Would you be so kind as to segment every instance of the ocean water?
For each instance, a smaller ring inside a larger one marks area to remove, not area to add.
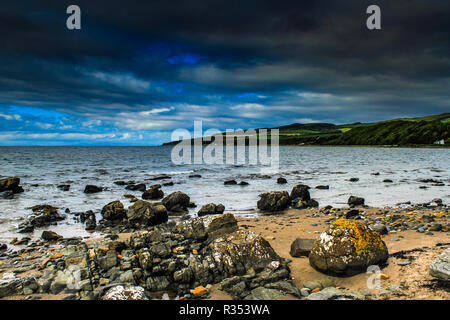
[[[430,201],[434,198],[442,198],[445,204],[450,202],[450,149],[445,149],[314,147],[280,147],[280,165],[278,171],[270,174],[270,179],[261,172],[262,166],[248,164],[240,165],[233,164],[215,165],[198,164],[194,165],[176,165],[171,162],[171,146],[158,147],[0,147],[0,177],[19,176],[25,192],[10,200],[0,199],[0,241],[8,241],[14,237],[22,237],[29,234],[17,234],[17,226],[31,211],[25,208],[38,204],[49,204],[59,207],[62,214],[67,207],[72,213],[93,210],[100,217],[99,212],[104,205],[115,200],[121,200],[126,207],[132,204],[123,196],[128,193],[140,198],[142,192],[134,192],[112,183],[118,180],[132,180],[149,185],[173,181],[175,185],[161,187],[166,196],[175,191],[184,191],[198,207],[190,210],[193,217],[203,204],[212,202],[224,204],[227,211],[239,215],[258,216],[256,205],[260,193],[275,190],[291,190],[295,184],[304,183],[311,187],[311,196],[319,202],[320,206],[331,205],[338,207],[345,206],[349,195],[363,196],[369,206],[393,206],[402,202],[422,203]],[[99,235],[86,232],[81,224],[74,221],[72,215],[68,214],[67,219],[47,228],[66,236],[94,237]],[[86,184],[91,184],[106,187],[105,191],[95,194],[83,194]],[[224,185],[224,180],[248,181],[248,186]],[[435,186],[431,183],[420,182],[421,178],[442,181],[445,186]],[[61,184],[71,184],[70,191],[64,192],[56,187]],[[288,180],[287,184],[279,185],[276,181],[281,175]],[[150,180],[161,175],[169,175],[170,179],[155,181]],[[43,229],[36,229],[31,238],[39,237]],[[329,185],[329,190],[314,189],[318,185]],[[360,178],[356,183],[348,181],[352,177]],[[394,183],[384,183],[383,179],[391,179]],[[201,178],[189,178],[195,174]],[[419,189],[426,184],[427,189]],[[374,172],[381,173],[375,177]]]

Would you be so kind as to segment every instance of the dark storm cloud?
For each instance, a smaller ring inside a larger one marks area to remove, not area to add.
[[[178,127],[190,127],[193,120],[204,120],[206,125],[224,128],[272,126],[298,121],[334,121],[339,122],[372,121],[401,116],[416,116],[449,111],[450,59],[450,3],[442,1],[404,0],[374,2],[382,9],[382,30],[371,31],[366,28],[366,9],[373,1],[106,1],[19,1],[0,5],[0,123],[3,131],[10,131],[26,119],[10,106],[33,107],[65,113],[77,126],[72,126],[72,132],[90,132],[98,138],[98,134],[115,132],[116,137],[130,137],[125,130],[159,142],[159,137]],[[19,133],[61,134],[61,128],[71,129],[59,120],[45,122],[38,128],[22,125]],[[82,12],[82,31],[69,31],[65,27],[67,5],[78,4]],[[81,125],[96,120],[97,127]]]

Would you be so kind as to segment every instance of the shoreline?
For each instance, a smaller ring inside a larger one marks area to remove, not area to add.
[[[392,215],[404,216],[405,221],[415,218],[419,221],[425,216],[435,216],[437,221],[443,226],[442,230],[435,232],[418,232],[412,229],[402,230],[392,230],[382,237],[388,248],[390,254],[387,265],[381,271],[386,278],[382,280],[382,289],[366,291],[366,285],[369,275],[364,273],[348,277],[328,276],[312,268],[307,257],[292,257],[289,253],[291,244],[296,238],[317,239],[320,234],[327,229],[331,220],[347,212],[347,208],[335,208],[335,214],[324,213],[324,208],[289,209],[271,214],[248,218],[240,216],[236,217],[239,230],[253,232],[263,237],[281,258],[289,260],[288,267],[294,284],[299,290],[309,281],[313,281],[325,276],[332,280],[336,288],[345,293],[365,294],[365,299],[375,300],[398,299],[437,299],[450,300],[450,291],[435,282],[428,272],[428,267],[432,260],[450,246],[450,226],[448,218],[449,208],[443,206],[431,208],[390,208],[386,207],[380,208],[365,207],[360,208],[362,220],[366,222],[373,218],[388,217]],[[19,277],[34,274],[42,278],[46,269],[41,268],[43,262],[57,252],[61,252],[70,244],[71,238],[66,241],[41,241],[37,244],[28,245],[10,258],[0,260],[0,279],[6,272],[18,272]],[[11,295],[0,298],[0,300],[32,299],[53,300],[74,298],[73,293],[36,293],[24,295]],[[220,289],[220,285],[216,283],[209,286],[207,296],[202,298],[217,300],[227,300],[232,298],[230,294]],[[111,234],[106,233],[99,239],[82,240],[86,245],[100,247],[113,243]],[[17,267],[5,268],[7,264],[22,259],[27,263],[34,262],[36,267],[25,271],[19,262]],[[118,241],[129,241],[133,233],[119,233]],[[400,267],[397,263],[406,259],[412,262],[408,265]],[[303,299],[290,295],[286,295],[279,299]],[[40,250],[39,255],[34,251]]]

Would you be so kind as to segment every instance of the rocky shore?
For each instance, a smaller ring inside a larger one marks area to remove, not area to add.
[[[352,196],[348,199],[348,208],[319,207],[319,203],[310,196],[308,185],[298,184],[290,191],[273,191],[262,193],[256,205],[261,215],[256,218],[235,217],[220,203],[205,204],[197,210],[197,217],[191,217],[187,210],[195,206],[187,194],[177,191],[165,196],[159,184],[149,186],[131,182],[116,181],[116,185],[123,185],[125,189],[142,191],[142,200],[130,195],[126,197],[133,203],[127,209],[119,199],[104,205],[98,222],[94,211],[60,213],[58,208],[44,204],[33,206],[29,218],[18,226],[23,238],[14,240],[9,244],[0,244],[0,299],[101,299],[112,300],[135,299],[274,299],[338,300],[393,299],[449,299],[450,260],[449,209],[440,199],[434,199],[428,203],[399,208],[368,208],[363,198]],[[42,231],[41,239],[33,241],[25,235],[44,226],[48,229],[69,216],[83,224],[86,230],[98,232],[103,236],[99,239],[65,238],[50,230]],[[3,192],[21,192],[18,177],[0,181]],[[366,272],[376,265],[378,285],[369,285],[372,274]],[[103,188],[89,185],[84,192],[101,192]]]

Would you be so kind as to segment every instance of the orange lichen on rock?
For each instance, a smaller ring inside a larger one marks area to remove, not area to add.
[[[341,218],[337,220],[332,224],[331,228],[334,230],[341,228],[343,231],[343,235],[349,238],[352,242],[357,255],[364,255],[368,253],[371,247],[375,246],[383,248],[383,242],[379,234],[369,229],[365,225],[358,221]]]
[[[201,286],[196,287],[193,291],[193,295],[196,297],[199,297],[204,295],[208,293],[208,291],[205,287]]]

